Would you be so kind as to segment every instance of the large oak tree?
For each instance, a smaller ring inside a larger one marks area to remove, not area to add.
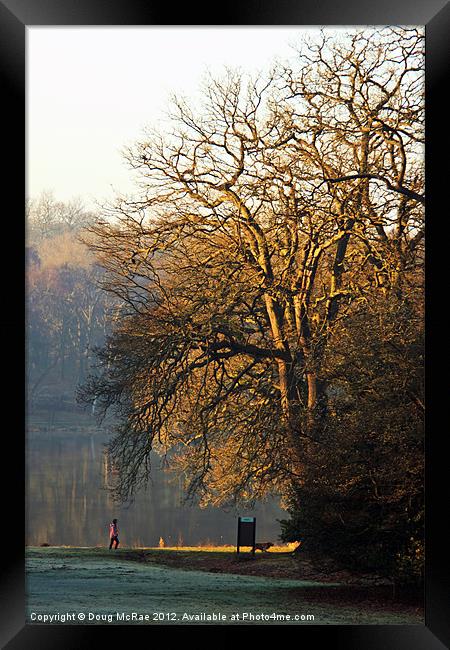
[[[251,498],[301,481],[309,447],[323,435],[332,380],[327,374],[327,355],[332,354],[335,329],[374,295],[395,296],[396,302],[406,306],[416,287],[423,255],[423,36],[418,29],[382,28],[331,34],[326,31],[302,43],[292,65],[276,65],[272,71],[253,80],[231,70],[221,79],[210,78],[205,85],[200,106],[174,96],[169,120],[124,152],[136,178],[136,195],[119,197],[91,231],[89,243],[106,271],[105,289],[121,297],[123,308],[113,334],[99,354],[101,372],[83,387],[82,399],[94,399],[105,410],[112,408],[120,421],[109,449],[121,475],[117,494],[126,499],[148,474],[152,448],[166,451],[171,462],[184,472],[191,492],[200,495],[204,504]]]

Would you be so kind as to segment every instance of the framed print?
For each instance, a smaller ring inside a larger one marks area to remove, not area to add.
[[[2,320],[6,412],[25,412],[24,437],[15,417],[6,427],[3,550],[8,564],[2,584],[2,647],[83,647],[99,637],[146,633],[149,624],[172,629],[296,624],[303,644],[320,635],[325,643],[344,648],[446,648],[449,644],[447,551],[442,531],[448,497],[443,432],[437,414],[446,397],[430,366],[441,355],[440,298],[432,299],[440,258],[432,249],[442,240],[444,169],[442,162],[449,8],[442,2],[327,5],[247,3],[235,11],[225,5],[218,25],[194,9],[128,3],[1,1],[0,46],[10,209],[5,211],[5,250],[11,253]],[[24,302],[22,277],[15,265],[20,257],[26,269]],[[26,220],[16,213],[26,197]],[[24,392],[20,358],[27,372]]]

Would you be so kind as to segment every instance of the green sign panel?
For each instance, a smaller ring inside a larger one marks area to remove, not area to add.
[[[254,556],[255,552],[256,521],[256,520],[256,517],[238,517],[237,553],[239,555],[240,551],[240,547],[251,547],[251,551]]]

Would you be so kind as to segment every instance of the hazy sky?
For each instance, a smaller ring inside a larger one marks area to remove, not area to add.
[[[305,27],[265,28],[113,27],[27,27],[27,195],[34,198],[44,190],[52,190],[58,200],[68,201],[76,196],[83,198],[87,207],[93,207],[95,199],[102,200],[113,195],[112,187],[126,192],[131,190],[130,175],[120,153],[121,148],[139,138],[145,125],[156,124],[161,117],[169,94],[173,92],[190,95],[195,92],[207,70],[220,73],[226,65],[252,71],[267,68],[275,57],[284,59],[293,55],[292,44],[296,43]]]

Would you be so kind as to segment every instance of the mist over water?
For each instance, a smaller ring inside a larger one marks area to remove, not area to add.
[[[236,544],[237,515],[257,516],[257,540],[276,542],[281,531],[277,519],[286,518],[286,513],[278,507],[278,499],[272,498],[252,509],[226,512],[222,509],[210,507],[203,509],[183,503],[183,491],[179,481],[159,467],[160,458],[155,455],[153,466],[153,480],[146,490],[138,493],[133,504],[115,504],[108,489],[110,472],[104,452],[107,437],[102,431],[92,435],[55,430],[51,432],[29,432],[27,439],[27,526],[26,543],[31,546],[40,544],[86,546],[105,545],[109,543],[109,523],[114,516],[118,519],[121,545],[126,546],[157,546],[161,536],[167,546],[194,545],[210,542],[214,544]]]

